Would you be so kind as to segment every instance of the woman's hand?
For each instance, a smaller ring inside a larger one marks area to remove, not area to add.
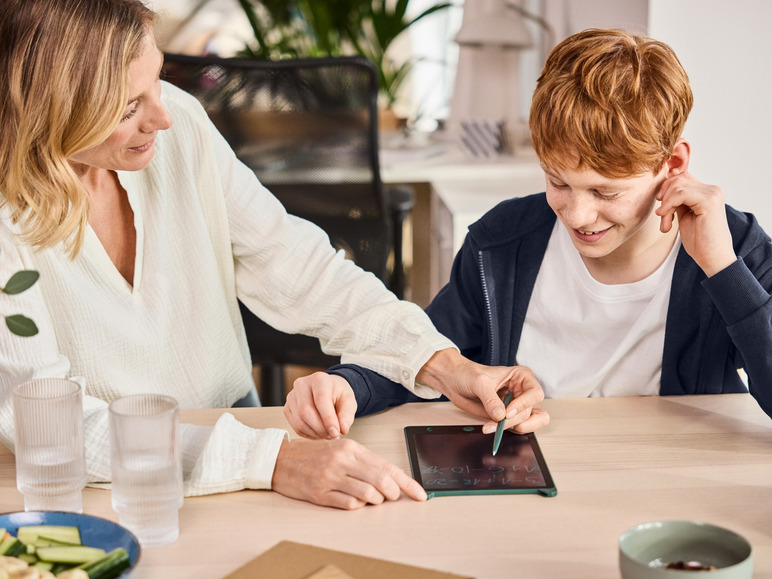
[[[295,380],[284,407],[284,414],[295,432],[304,437],[314,439],[334,439],[347,434],[355,416],[357,404],[353,391],[348,382],[343,377],[322,372],[315,373]]]
[[[350,439],[320,440],[313,441],[296,439],[283,442],[277,458],[272,481],[272,489],[288,497],[308,501],[319,505],[347,509],[356,509],[368,504],[380,504],[387,500],[398,500],[403,492],[414,500],[423,501],[428,497],[423,488],[403,471],[358,443]]]

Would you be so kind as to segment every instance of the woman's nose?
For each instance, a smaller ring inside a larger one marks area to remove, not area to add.
[[[166,130],[172,126],[172,119],[162,101],[159,99],[151,105],[150,113],[147,117],[142,129],[144,132],[151,133],[157,131]]]

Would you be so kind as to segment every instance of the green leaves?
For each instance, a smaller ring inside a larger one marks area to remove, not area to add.
[[[40,274],[36,271],[30,270],[24,270],[16,273],[12,276],[2,291],[9,295],[19,294],[33,285],[38,279]]]
[[[29,337],[38,334],[38,329],[34,321],[20,314],[16,315],[6,316],[5,319],[6,325],[11,332],[16,335],[22,337]]]
[[[13,295],[21,293],[35,284],[39,278],[39,272],[31,270],[22,270],[12,275],[6,284],[4,288],[0,288],[0,291],[8,295]],[[28,337],[38,334],[38,329],[34,321],[20,314],[5,316],[5,323],[9,330],[14,334],[23,337]]]
[[[270,59],[326,56],[336,56],[353,52],[373,61],[379,71],[380,89],[389,106],[396,100],[397,92],[413,63],[413,59],[403,63],[395,63],[385,57],[386,51],[395,39],[416,22],[431,14],[450,7],[451,2],[440,2],[428,8],[414,18],[407,17],[408,0],[325,0],[238,0],[250,23],[257,46],[245,49],[243,56]]]

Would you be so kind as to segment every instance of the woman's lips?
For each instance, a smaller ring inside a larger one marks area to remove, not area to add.
[[[129,150],[133,152],[142,153],[147,151],[151,149],[154,143],[154,139],[152,139],[143,145],[136,147],[130,147]]]
[[[593,231],[573,229],[573,233],[576,238],[583,242],[589,243],[593,243],[598,241],[605,235],[609,228],[598,231]]]

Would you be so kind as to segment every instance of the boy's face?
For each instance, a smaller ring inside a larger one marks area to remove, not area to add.
[[[555,170],[543,166],[546,177],[546,193],[548,203],[568,231],[574,245],[588,266],[594,261],[602,261],[622,267],[634,265],[633,260],[650,258],[656,262],[662,252],[662,235],[659,229],[660,218],[653,212],[658,204],[655,196],[667,173],[666,165],[656,174],[652,172],[621,179],[606,178],[590,168]]]

